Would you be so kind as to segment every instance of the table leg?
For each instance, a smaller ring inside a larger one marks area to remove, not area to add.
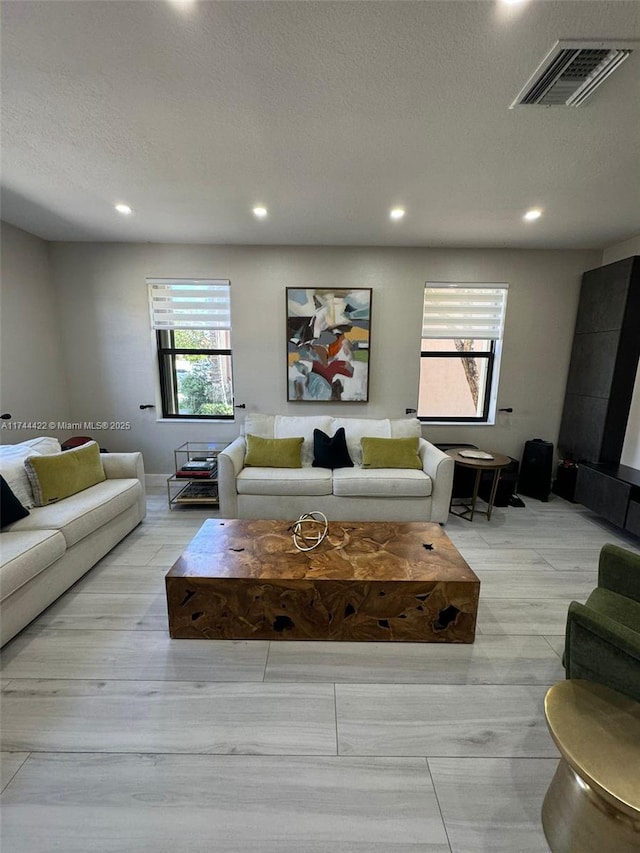
[[[497,491],[498,483],[500,478],[501,470],[496,468],[493,473],[493,479],[490,494],[487,513],[487,520],[490,520],[493,507]]]
[[[478,468],[476,474],[473,493],[471,506],[470,511],[470,516],[469,521],[472,522],[474,515],[479,488],[482,470]]]

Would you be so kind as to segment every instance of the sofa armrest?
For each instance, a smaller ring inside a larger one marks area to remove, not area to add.
[[[238,518],[238,508],[236,478],[243,468],[246,450],[246,441],[243,436],[239,436],[231,444],[218,454],[218,484],[220,511],[223,518]]]
[[[565,658],[566,678],[584,679],[601,683],[640,701],[640,634],[589,606],[573,601],[569,607],[566,631]]]
[[[454,460],[434,445],[420,437],[419,442],[419,454],[423,464],[423,471],[432,479],[432,505],[430,522],[447,523],[453,486]]]
[[[115,479],[136,478],[140,480],[144,490],[145,484],[143,457],[141,452],[131,452],[129,453],[105,453],[101,454],[101,460],[107,479]]]
[[[606,544],[601,551],[599,561],[598,586],[603,587],[631,599],[640,602],[640,555],[612,544]]]

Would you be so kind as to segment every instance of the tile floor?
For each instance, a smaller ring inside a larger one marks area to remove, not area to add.
[[[579,506],[554,498],[547,504],[525,497],[526,508],[497,509],[489,523],[481,515],[472,524],[453,517],[445,529],[482,581],[476,643],[470,646],[356,643],[170,641],[167,635],[163,577],[210,511],[191,507],[168,512],[164,493],[151,492],[145,522],[3,650],[0,670],[2,822],[0,840],[3,853],[211,853],[477,853],[544,853],[548,850],[540,825],[540,805],[558,759],[544,722],[543,699],[547,687],[564,676],[560,661],[567,606],[571,599],[584,600],[595,584],[599,548],[608,540],[639,551],[639,545]]]

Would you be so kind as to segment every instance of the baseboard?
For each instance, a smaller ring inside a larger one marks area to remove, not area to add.
[[[166,487],[167,479],[172,475],[168,473],[166,474],[145,474],[145,485],[146,489],[156,489],[162,487]]]

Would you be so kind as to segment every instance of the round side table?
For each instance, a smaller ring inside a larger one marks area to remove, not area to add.
[[[555,684],[547,693],[545,699],[545,713],[550,733],[562,756],[545,798],[542,808],[543,829],[552,853],[637,853],[640,849],[640,703],[604,686],[584,680],[568,680]]]
[[[486,515],[490,521],[501,471],[511,463],[510,457],[497,453],[491,453],[492,459],[481,459],[462,456],[460,449],[453,448],[444,452],[452,458],[457,466],[476,470],[472,499],[470,504],[459,504],[465,508],[462,512],[454,512],[450,506],[450,513],[471,522],[475,513]],[[475,509],[481,477],[484,471],[493,471],[493,477],[487,511]]]

